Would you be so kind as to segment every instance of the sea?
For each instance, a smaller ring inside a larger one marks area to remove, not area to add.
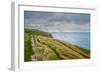
[[[52,36],[56,39],[57,39],[71,43],[75,45],[77,45],[86,49],[90,50],[90,32],[51,32]]]

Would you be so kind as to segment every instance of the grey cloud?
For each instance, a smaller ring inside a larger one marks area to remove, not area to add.
[[[91,29],[90,28],[90,14],[86,14],[72,13],[68,13],[54,12],[46,12],[32,11],[25,11],[24,14],[24,21],[25,27],[41,28],[41,30],[43,26],[44,29],[52,30],[51,29],[55,30],[59,28],[59,30],[67,30],[65,29],[72,31],[76,30],[77,28],[79,31],[83,30],[83,31]]]

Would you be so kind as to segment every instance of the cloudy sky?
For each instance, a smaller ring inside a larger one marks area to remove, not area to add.
[[[85,14],[73,13],[69,13],[55,12],[46,12],[32,11],[24,11],[24,24],[25,28],[35,29],[44,30],[42,31],[56,32],[63,31],[61,32],[74,31],[79,31],[81,32],[84,31],[82,32],[86,31],[90,31],[90,14]]]

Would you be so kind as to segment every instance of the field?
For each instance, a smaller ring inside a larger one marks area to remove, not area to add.
[[[30,61],[38,61],[53,60],[62,60],[77,59],[85,59],[90,58],[90,51],[80,47],[81,46],[76,45],[63,41],[53,38],[53,37],[50,33],[41,31],[40,30],[30,29],[25,29],[24,34],[24,48],[25,46],[24,51],[24,60],[25,62]]]

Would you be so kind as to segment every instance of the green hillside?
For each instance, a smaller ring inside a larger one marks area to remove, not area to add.
[[[60,60],[75,59],[83,59],[90,58],[90,51],[80,47],[78,45],[74,45],[67,42],[62,41],[57,39],[54,39],[50,33],[37,30],[32,30],[34,29],[30,30],[26,30],[25,28],[24,37],[25,35],[24,40],[24,48],[25,46],[24,51],[24,61],[38,61],[53,60]]]
[[[50,33],[41,31],[36,29],[25,29],[25,31],[24,29],[25,33],[29,33],[29,34],[34,36],[35,35],[39,35],[49,37],[53,38],[52,37],[52,35]]]

